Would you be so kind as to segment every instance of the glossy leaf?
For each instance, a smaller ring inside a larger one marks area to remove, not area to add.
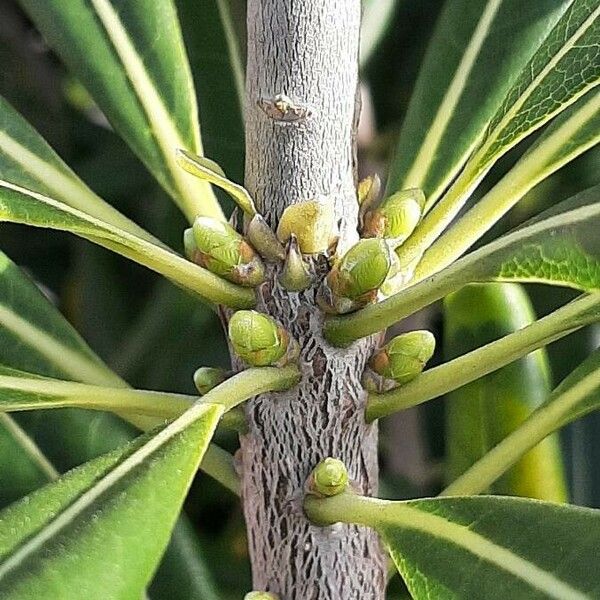
[[[219,303],[229,304],[239,308],[254,305],[254,293],[229,283],[171,251],[86,214],[55,199],[0,180],[0,220],[68,231],[127,257],[163,275],[184,288],[194,292],[206,300]]]
[[[405,289],[378,304],[370,306],[349,316],[330,318],[325,325],[326,336],[336,343],[346,343],[382,329],[469,283],[496,280],[503,281],[536,282],[565,286],[585,291],[600,290],[600,239],[597,232],[600,227],[600,187],[594,187],[558,205],[520,228],[469,254],[431,277]]]
[[[21,0],[22,4],[38,28],[73,73],[79,77],[116,130],[127,142],[181,207],[190,221],[199,213],[222,218],[222,213],[209,185],[186,174],[176,165],[174,152],[177,147],[187,148],[198,154],[202,153],[194,88],[174,6],[171,0],[74,0],[67,2],[52,0],[41,3],[34,0]]]
[[[33,191],[52,196],[65,203],[88,214],[129,232],[158,243],[154,238],[92,192],[62,160],[46,142],[9,103],[0,97],[0,178],[8,182]]]
[[[479,239],[524,196],[539,183],[595,145],[600,142],[600,92],[592,90],[554,120],[520,160],[509,171],[498,183],[426,251],[416,267],[412,282],[419,281],[449,265],[460,256]]]
[[[224,409],[220,405],[198,404],[151,438],[145,437],[122,449],[85,464],[2,512],[0,522],[0,594],[7,599],[42,597],[115,599],[140,597],[153,574],[167,543],[191,481]]]
[[[600,586],[596,571],[596,549],[600,541],[600,511],[584,508],[508,497],[466,497],[427,499],[404,502],[394,502],[356,496],[348,493],[324,500],[312,499],[307,505],[308,515],[326,522],[355,522],[375,528],[381,535],[414,600],[454,600],[458,599],[485,600],[512,598],[571,600],[590,600],[599,596]]]
[[[585,415],[600,408],[600,350],[596,350],[556,388],[546,402],[540,407],[517,429],[505,438],[487,454],[447,487],[443,494],[456,495],[477,493],[485,489],[487,484],[494,481],[515,463],[521,456],[551,433]]]
[[[492,373],[454,391],[446,397],[446,476],[450,483],[520,425],[532,411],[546,401],[550,393],[550,375],[547,353],[542,348]],[[533,309],[525,291],[517,284],[488,283],[470,285],[444,298],[444,354],[446,360],[450,360],[527,326],[536,321]],[[560,444],[557,435],[547,438],[519,460],[510,471],[490,488],[493,493],[523,496],[558,502],[567,501],[567,495]]]
[[[473,190],[493,165],[497,161],[520,141],[535,131],[576,101],[600,82],[600,7],[595,0],[572,0],[568,8],[517,78],[499,109],[492,118],[481,141],[448,191],[425,218],[402,249],[403,263],[409,264],[418,259],[453,220],[470,196]]]
[[[397,154],[390,168],[388,191],[417,187],[423,189],[428,199],[427,208],[431,207],[464,164],[520,71],[568,6],[568,1],[546,0],[524,4],[518,0],[455,0],[446,3],[438,21],[418,78],[398,142]],[[510,35],[510,43],[505,42]]]

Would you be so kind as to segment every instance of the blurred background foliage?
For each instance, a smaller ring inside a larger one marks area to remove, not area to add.
[[[3,224],[0,230],[0,246],[18,265],[27,270],[99,355],[134,387],[193,393],[192,373],[198,365],[228,366],[227,347],[218,322],[213,313],[149,271],[103,249],[57,231],[29,229]],[[112,131],[81,85],[70,77],[13,0],[0,0],[0,93],[26,117],[94,191],[167,243],[180,250],[184,219],[129,149]],[[383,177],[429,39],[443,0],[364,0],[366,14],[362,62],[363,114],[359,135],[361,176],[377,170]],[[207,76],[207,63],[218,64],[226,52],[213,35],[218,12],[215,0],[176,0],[197,88],[206,154],[221,164],[232,179],[242,182],[244,158],[242,120],[236,97],[236,82],[225,74],[217,81]],[[381,428],[382,496],[398,498],[437,493],[443,481],[444,423],[443,402],[439,400],[386,419]],[[251,587],[243,522],[238,499],[207,477],[199,473],[185,505],[222,598],[238,598]],[[31,414],[18,420],[62,471],[121,442],[130,434],[125,425],[113,416],[70,410],[61,415]],[[600,414],[594,414],[569,427],[561,436],[573,502],[600,508],[600,461]],[[538,186],[490,233],[494,236],[554,203],[600,181],[600,148],[591,150]],[[549,347],[553,379],[556,384],[600,343],[600,330],[591,326]],[[527,288],[539,315],[545,314],[570,298],[572,292],[539,286]],[[442,339],[440,305],[411,317],[401,329],[430,328]],[[243,54],[245,29],[243,0],[229,0],[235,33]],[[0,490],[0,502],[7,503],[37,484],[34,474],[24,474],[21,488]],[[150,592],[153,598],[174,598],[174,589],[163,576]],[[222,110],[228,112],[227,130],[211,130],[211,116]],[[522,144],[494,169],[499,174],[526,149]],[[220,434],[217,442],[234,453],[236,447],[235,435]],[[12,460],[9,449],[0,443],[2,460]],[[492,173],[479,193],[483,193],[499,176]],[[392,588],[393,599],[405,597],[403,590]],[[203,598],[217,598],[208,588]]]

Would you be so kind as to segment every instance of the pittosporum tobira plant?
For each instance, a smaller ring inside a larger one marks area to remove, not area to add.
[[[21,8],[91,99],[85,102],[121,136],[188,220],[187,228],[173,217],[180,243],[169,246],[165,230],[153,235],[95,194],[6,100],[0,100],[0,221],[69,232],[150,269],[185,292],[188,321],[181,329],[165,327],[170,347],[157,343],[147,369],[160,370],[176,345],[196,363],[187,376],[190,394],[130,388],[125,359],[104,363],[28,277],[6,255],[0,255],[0,457],[4,507],[0,515],[0,599],[54,599],[225,598],[211,586],[197,538],[181,508],[199,468],[241,499],[253,582],[233,593],[248,600],[382,600],[390,574],[400,573],[387,598],[458,599],[600,598],[597,551],[600,544],[600,511],[570,505],[558,430],[600,406],[600,352],[595,350],[552,391],[544,346],[600,320],[600,187],[585,188],[564,202],[550,190],[533,209],[530,191],[600,141],[600,1],[589,0],[447,0],[438,17],[390,160],[359,180],[355,149],[360,112],[359,72],[385,32],[387,40],[402,34],[386,25],[394,15],[394,1],[365,0],[362,38],[360,0],[248,0],[244,91],[235,29],[225,0],[182,0],[178,3],[194,62],[207,147],[224,166],[204,156],[193,80],[174,0],[20,0]],[[446,395],[444,484],[393,500],[378,499],[378,420]],[[213,309],[227,337],[232,364],[215,366],[212,333],[186,342],[182,334],[197,313],[208,325]],[[574,298],[537,319],[520,282],[576,289]],[[146,349],[147,331],[169,317],[175,288],[161,287],[131,344]],[[245,184],[231,165],[241,160],[240,129],[233,127],[242,106],[245,119]],[[504,218],[519,202],[533,218],[512,229]],[[431,312],[418,312],[443,299],[443,340]],[[97,448],[73,444],[94,428],[100,433]],[[215,440],[234,442],[235,461]],[[38,430],[22,411],[39,411]],[[90,410],[118,416],[98,423]],[[229,580],[244,579],[228,564]],[[87,411],[50,411],[68,407]]]

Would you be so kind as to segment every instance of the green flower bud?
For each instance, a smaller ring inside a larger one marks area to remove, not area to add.
[[[349,478],[347,470],[343,462],[338,459],[329,457],[318,464],[313,471],[309,486],[313,492],[323,496],[334,496],[343,492],[347,487]]]
[[[188,228],[184,230],[183,240],[185,256],[191,261],[197,263],[198,259],[199,261],[198,250],[194,238],[193,230],[192,228]]]
[[[421,190],[415,188],[397,192],[388,198],[377,208],[369,212],[365,215],[362,233],[364,237],[381,237],[392,240],[397,244],[404,242],[413,232],[422,217],[422,210],[425,203],[425,196]]]
[[[256,214],[256,209],[252,198],[249,193],[244,187],[229,180],[226,176],[222,168],[215,162],[205,157],[199,156],[183,149],[176,149],[176,159],[179,166],[187,172],[199,178],[219,187],[228,193],[242,210],[247,214],[252,216]]]
[[[200,367],[195,372],[193,376],[194,383],[200,395],[203,395],[221,383],[226,379],[228,374],[226,370],[221,368],[205,367]]]
[[[288,206],[281,217],[277,230],[277,238],[284,243],[288,241],[292,234],[296,235],[301,252],[305,254],[315,254],[327,251],[333,236],[334,213],[332,202],[320,202],[316,200],[311,200]]]
[[[400,384],[405,384],[418,376],[423,370],[426,364],[433,355],[435,348],[435,338],[432,333],[426,330],[418,330],[402,334],[394,338],[378,351],[373,356],[369,362],[371,369],[383,377],[391,379]]]
[[[231,343],[236,353],[247,363],[253,366],[266,366],[271,365],[282,366],[297,357],[297,344],[283,328],[273,319],[269,316],[252,310],[243,310],[235,312],[229,322],[228,332]]]
[[[261,254],[263,258],[272,262],[280,262],[284,260],[286,256],[285,249],[272,230],[260,214],[256,214],[251,220],[248,226],[247,233],[247,237],[255,249]]]
[[[308,267],[305,263],[298,246],[296,236],[292,234],[288,245],[286,258],[282,272],[279,278],[280,283],[286,290],[296,292],[302,291],[310,286],[312,282],[312,278]]]
[[[245,594],[244,600],[279,600],[279,596],[276,595],[270,592],[258,591],[253,591]]]
[[[396,258],[386,241],[379,239],[361,240],[347,252],[339,262],[335,264],[321,286],[318,301],[326,311],[341,313],[350,312],[375,301],[378,296],[378,290],[383,285],[396,262]]]
[[[193,227],[194,240],[198,250],[196,262],[214,273],[240,285],[254,287],[263,282],[265,278],[265,269],[262,261],[250,244],[228,224],[210,217],[201,216],[196,218]]]

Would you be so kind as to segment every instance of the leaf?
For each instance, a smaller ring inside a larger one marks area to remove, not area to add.
[[[178,147],[176,151],[176,158],[177,162],[185,171],[222,189],[230,195],[242,211],[248,215],[253,216],[257,213],[254,202],[249,193],[243,186],[235,183],[227,178],[224,172],[218,164],[211,160],[194,154]]]
[[[380,330],[409,315],[469,283],[492,281],[536,282],[569,287],[589,292],[600,289],[600,238],[597,234],[600,227],[600,186],[595,186],[560,204],[514,231],[467,255],[433,276],[407,288],[379,303],[365,308],[349,316],[328,318],[325,325],[325,334],[334,343],[346,343]]]
[[[88,383],[113,387],[126,385],[118,376],[108,369],[58,311],[30,280],[0,251],[0,362],[16,368],[25,368],[42,375],[83,380]],[[70,410],[45,415],[38,431],[48,438],[50,429],[53,444],[60,461],[56,464],[62,469],[80,463],[127,442],[133,436],[132,429],[114,415],[106,413]],[[25,430],[8,416],[2,413],[0,433],[0,487],[5,503],[16,500],[59,475]],[[185,515],[181,515],[164,558],[174,565],[169,571],[169,575],[189,582],[188,597],[205,600],[212,594],[210,578],[199,579],[196,574],[205,570],[202,554],[196,551],[197,540],[186,524]]]
[[[392,24],[393,16],[399,0],[362,0],[362,14],[360,38],[360,49],[359,53],[361,66],[363,67],[367,64],[377,48],[381,40]]]
[[[116,387],[125,385],[118,376],[108,369],[92,351],[74,329],[51,304],[36,287],[7,256],[0,252],[0,362],[11,367],[53,377],[68,378],[94,384]]]
[[[417,282],[449,265],[460,256],[479,239],[524,196],[539,183],[592,147],[600,142],[600,92],[593,90],[584,96],[555,119],[524,155],[497,184],[426,251],[416,267],[412,282]]]
[[[568,1],[546,0],[524,4],[518,0],[455,0],[445,3],[420,71],[398,142],[396,156],[390,168],[388,192],[415,187],[423,189],[428,199],[427,208],[432,206],[465,163],[520,71],[568,6]],[[510,43],[505,42],[510,35]]]
[[[452,482],[499,442],[517,428],[550,395],[550,374],[547,353],[541,348],[492,373],[454,391],[446,397],[446,476],[448,482]],[[467,353],[530,325],[535,321],[535,315],[528,296],[518,284],[489,283],[469,285],[444,298],[444,358],[448,360]],[[492,493],[522,496],[557,502],[568,501],[559,437],[553,436],[547,438],[522,457],[505,476],[491,487]]]
[[[63,599],[96,598],[103,600],[140,597],[151,578],[168,541],[187,490],[223,412],[223,406],[198,404],[151,438],[144,437],[119,450],[85,464],[0,513],[0,594],[7,599],[54,597]]]
[[[4,414],[0,416],[0,483],[0,506],[4,506],[19,499],[31,491],[40,487],[50,480],[57,477],[58,473],[52,464],[43,454],[27,433],[9,415]]]
[[[470,157],[460,174],[442,198],[420,224],[413,235],[402,248],[403,263],[408,264],[419,259],[424,252],[446,228],[458,213],[480,181],[494,164],[520,141],[535,131],[576,101],[600,82],[600,7],[596,0],[572,0],[567,10],[524,68],[508,93],[502,105],[493,117],[479,145]]]
[[[148,240],[158,243],[150,234],[146,232],[92,192],[62,160],[46,142],[9,103],[0,96],[0,177],[6,181],[43,194],[51,195],[71,206]]]
[[[0,364],[0,412],[9,412],[57,408],[74,407],[150,416],[162,418],[171,418],[180,414],[190,407],[196,397],[170,393],[135,390],[124,387],[104,387],[54,379],[10,368]]]
[[[184,146],[198,154],[202,153],[194,89],[175,9],[171,0],[72,0],[68,2],[53,0],[41,3],[34,0],[21,0],[22,5],[48,42],[57,52],[73,74],[77,75],[116,130],[126,141],[191,220],[198,214],[224,218],[209,185],[185,174],[176,164],[174,150]]]
[[[244,130],[242,112],[244,97],[245,74],[235,26],[228,1],[200,2],[193,0],[178,0],[177,5],[186,46],[198,94],[198,100],[203,121],[202,138],[206,153],[225,169],[234,181],[242,181],[244,174]]]
[[[558,429],[600,408],[600,348],[594,352],[555,389],[546,402],[530,415],[528,419],[517,429],[509,435],[444,490],[444,495],[458,495],[479,493],[490,483],[496,480],[533,446]]]
[[[0,220],[67,231],[89,240],[137,262],[163,275],[175,283],[197,294],[206,300],[242,308],[254,305],[254,294],[252,290],[243,289],[222,279],[171,251],[86,214],[52,198],[0,180]]]
[[[597,560],[596,549],[600,543],[600,511],[584,508],[508,497],[457,497],[395,502],[355,496],[347,493],[325,500],[316,500],[309,504],[309,512],[321,520],[359,523],[376,529],[382,537],[413,598],[417,600],[455,600],[459,599],[486,600],[513,598],[571,600],[590,600],[599,596],[600,586],[595,567]]]

